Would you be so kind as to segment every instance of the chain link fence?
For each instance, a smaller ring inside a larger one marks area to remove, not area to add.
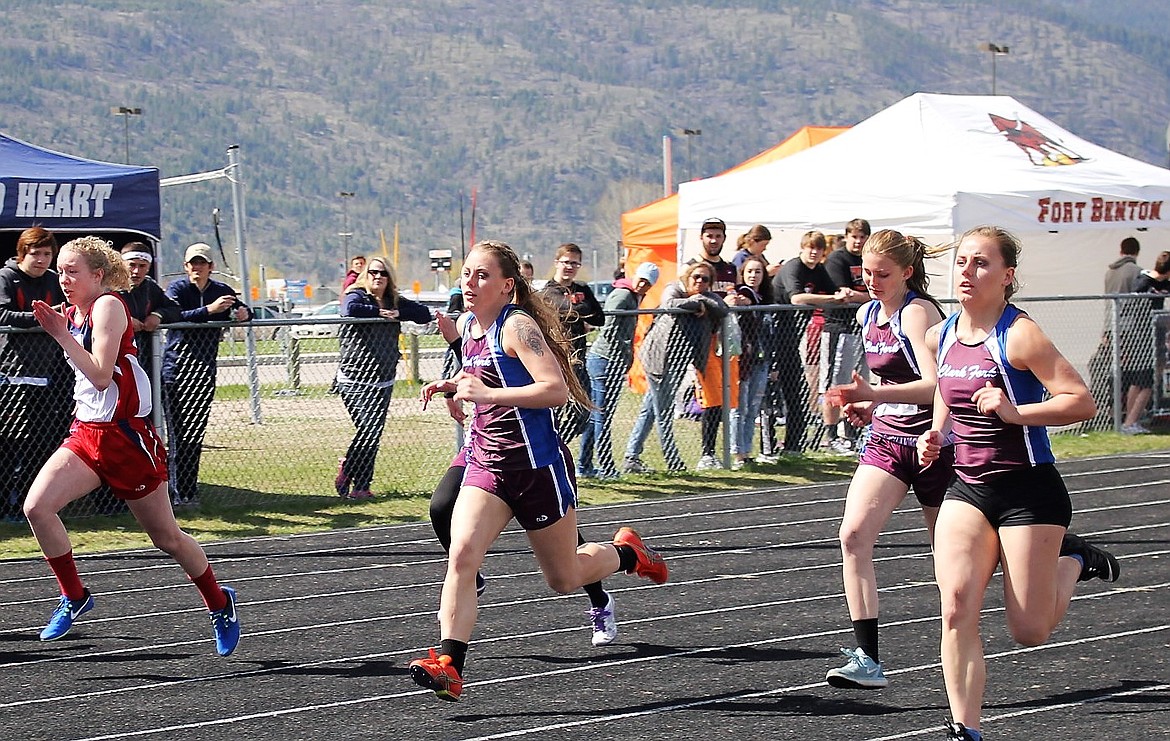
[[[179,505],[247,506],[288,497],[334,496],[339,459],[364,445],[371,457],[368,488],[378,497],[430,493],[461,443],[462,433],[441,402],[424,411],[419,400],[420,385],[443,376],[447,346],[432,325],[401,324],[390,351],[368,336],[367,353],[345,361],[339,337],[382,320],[265,320],[242,325],[173,324],[146,338],[158,362],[147,363],[156,400],[154,417],[171,450],[171,477]],[[605,438],[590,435],[590,473],[616,475],[639,469],[662,471],[690,469],[710,455],[718,467],[730,466],[738,454],[766,462],[783,455],[815,451],[826,445],[818,380],[825,329],[821,313],[796,306],[733,307],[723,320],[671,311],[618,312],[656,316],[640,354],[649,372],[646,393],[632,391],[620,360],[584,376],[596,390],[610,389],[595,418],[607,422]],[[1144,424],[1159,424],[1170,412],[1170,314],[1138,296],[1018,299],[1090,385],[1100,411],[1093,420],[1054,433],[1122,429],[1127,395],[1145,399]],[[6,518],[18,518],[21,500],[37,471],[65,436],[71,412],[72,377],[57,344],[39,330],[0,329],[0,478],[6,485],[0,499]],[[88,515],[120,511],[120,504],[100,491],[75,503],[67,514]],[[580,444],[576,438],[568,443],[577,458]],[[379,367],[363,369],[362,356]]]

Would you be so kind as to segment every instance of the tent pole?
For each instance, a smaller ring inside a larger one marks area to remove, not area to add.
[[[229,165],[228,169],[233,203],[235,237],[237,246],[241,275],[241,287],[244,303],[251,303],[250,279],[245,240],[245,209],[242,172],[239,161],[239,145],[231,145],[227,150]],[[262,424],[261,412],[259,400],[259,384],[256,357],[255,337],[253,328],[249,326],[246,330],[246,355],[251,406],[251,418],[253,424]]]

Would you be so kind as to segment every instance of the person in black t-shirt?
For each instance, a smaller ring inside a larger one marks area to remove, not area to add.
[[[807,376],[799,359],[804,357],[800,343],[811,312],[781,311],[775,315],[773,364],[787,408],[786,432],[782,451],[771,450],[769,455],[760,455],[761,462],[771,462],[775,453],[791,455],[799,454],[804,448],[804,434],[809,413],[809,396],[806,390],[816,380]],[[847,293],[835,287],[821,261],[826,249],[825,235],[818,231],[810,231],[802,237],[799,258],[785,261],[773,281],[773,287],[776,303],[815,307],[838,307],[845,304]],[[763,431],[764,443],[769,442],[773,433],[769,423]]]
[[[862,278],[862,249],[871,232],[870,224],[865,219],[854,219],[845,226],[844,247],[834,251],[826,257],[825,268],[836,289],[846,291],[845,308],[825,312],[824,330],[820,338],[821,346],[818,385],[817,393],[823,396],[830,387],[851,382],[853,371],[860,369],[864,360],[864,354],[855,316],[856,308],[870,299]],[[821,403],[822,420],[830,451],[837,454],[853,455],[857,430],[847,423],[846,439],[839,439],[838,426],[841,420],[841,409],[827,400]]]

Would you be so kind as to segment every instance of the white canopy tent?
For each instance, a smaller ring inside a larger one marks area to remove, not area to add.
[[[729,241],[758,222],[772,229],[774,258],[794,256],[800,235],[812,228],[838,234],[850,218],[866,218],[875,229],[894,228],[935,245],[950,242],[971,227],[992,223],[1015,233],[1023,243],[1020,271],[1022,295],[1039,296],[1100,294],[1104,267],[1117,256],[1120,240],[1132,234],[1148,246],[1144,253],[1170,247],[1170,170],[1129,158],[1075,136],[1008,96],[963,96],[919,93],[908,97],[824,143],[771,164],[680,185],[680,259],[698,251],[698,229],[705,218],[720,217],[728,223]],[[941,296],[950,295],[949,262],[937,260],[929,272],[937,275],[932,291]]]

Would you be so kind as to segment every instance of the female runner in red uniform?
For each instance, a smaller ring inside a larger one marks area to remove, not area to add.
[[[83,237],[64,244],[57,259],[61,286],[70,305],[62,312],[39,300],[32,304],[36,320],[63,349],[75,373],[75,418],[69,436],[43,466],[27,495],[24,511],[39,545],[57,579],[62,593],[57,607],[39,638],[47,642],[66,636],[76,619],[94,607],[94,598],[82,582],[73,559],[71,541],[58,513],[68,504],[105,483],[116,498],[123,500],[155,545],[173,557],[193,581],[210,612],[218,654],[231,655],[239,640],[240,630],[234,589],[218,584],[201,545],[177,526],[167,488],[166,451],[150,420],[151,400],[149,381],[138,362],[129,310],[117,291],[129,288],[129,273],[119,253],[98,237]]]

